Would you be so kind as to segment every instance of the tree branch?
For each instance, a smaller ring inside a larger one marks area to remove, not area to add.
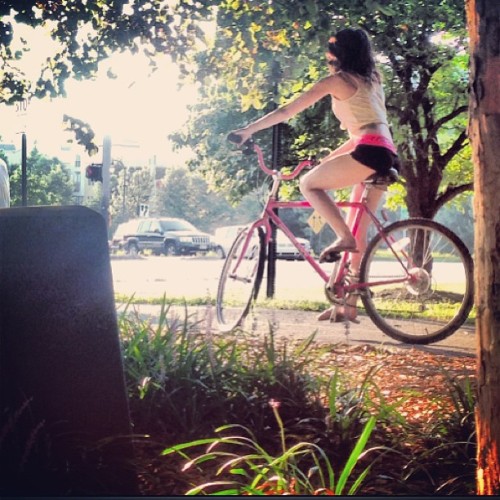
[[[473,191],[474,186],[472,182],[457,186],[451,186],[453,185],[448,186],[446,190],[437,198],[436,203],[435,214],[447,203],[460,194],[469,191]]]
[[[455,140],[448,150],[441,156],[441,162],[444,167],[450,162],[453,157],[457,154],[465,147],[465,143],[468,138],[467,133],[464,129]]]
[[[430,135],[434,135],[444,124],[450,121],[461,114],[468,111],[468,107],[466,104],[455,109],[447,115],[446,115],[442,117],[436,121],[433,128],[429,133]]]

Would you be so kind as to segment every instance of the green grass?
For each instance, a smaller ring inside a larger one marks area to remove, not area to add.
[[[310,299],[299,300],[295,299],[288,299],[280,297],[271,299],[265,298],[262,291],[257,301],[258,306],[265,309],[290,310],[317,312],[323,311],[328,304],[326,298]],[[160,305],[165,301],[171,305],[190,306],[196,307],[210,305],[215,306],[215,298],[205,296],[201,297],[132,297],[121,294],[115,294],[115,301],[119,303]],[[445,302],[436,303],[428,304],[429,308],[423,317],[431,319],[441,320],[455,316],[456,309],[453,304]],[[397,311],[402,309],[396,301],[390,300],[384,300],[380,302],[380,309]],[[465,324],[471,325],[475,322],[476,316],[476,311],[474,306]],[[359,313],[364,314],[361,302],[359,305]]]
[[[148,433],[176,429],[178,435],[190,436],[205,430],[216,421],[217,425],[247,419],[254,431],[266,432],[268,418],[263,413],[265,402],[271,396],[286,402],[285,410],[296,405],[313,414],[318,403],[313,396],[315,390],[310,384],[312,380],[309,375],[303,375],[304,367],[308,361],[308,351],[312,338],[294,346],[276,344],[272,330],[263,343],[242,332],[222,336],[212,335],[199,329],[196,319],[186,311],[179,313],[171,310],[171,305],[163,301],[157,324],[141,319],[137,313],[126,308],[118,317],[127,384],[132,414],[137,416],[135,420],[136,428]]]
[[[405,302],[396,300],[387,300],[383,301],[377,302],[378,308],[388,312],[383,316],[390,316],[392,314],[403,319],[417,316],[418,318],[441,321],[454,317],[457,312],[457,308],[456,304],[443,302],[441,303],[434,303],[430,302],[426,303],[426,307],[425,311],[420,311],[418,303]]]
[[[216,473],[217,479],[191,488],[185,495],[196,495],[201,493],[215,495],[267,495],[352,495],[356,493],[370,472],[369,464],[361,473],[357,473],[354,481],[348,481],[359,460],[372,450],[364,450],[376,424],[376,418],[372,416],[368,418],[341,472],[337,475],[326,452],[315,443],[305,441],[289,444],[284,425],[278,410],[280,403],[276,401],[269,401],[278,423],[281,448],[277,454],[268,450],[257,442],[251,429],[236,424],[224,426],[216,430],[217,433],[232,432],[227,436],[200,440],[171,447],[163,451],[163,455],[178,453],[187,458],[184,450],[208,444],[208,451],[187,462],[183,470],[215,460],[221,463]],[[224,480],[218,479],[221,476],[229,476]]]
[[[193,296],[189,297],[183,296],[182,297],[176,296],[166,296],[166,295],[155,297],[142,297],[134,295],[130,296],[125,294],[115,293],[115,303],[134,304],[138,304],[161,305],[165,303],[172,305],[202,306],[211,305],[215,305],[215,298],[204,296]]]

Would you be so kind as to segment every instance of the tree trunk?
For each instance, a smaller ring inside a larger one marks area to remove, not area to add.
[[[500,163],[497,158],[500,141],[500,0],[467,0],[466,5],[470,37],[471,63],[471,85],[469,134],[473,150],[475,198],[474,205],[476,223],[475,228],[475,300],[477,309],[478,363],[478,401],[476,417],[478,448],[477,493],[481,495],[500,495],[500,196]]]
[[[418,167],[418,176],[411,178],[407,176],[410,168],[413,170],[413,167],[407,167],[403,165],[402,172],[408,183],[412,183],[411,189],[407,189],[406,200],[405,198],[409,216],[421,218],[433,219],[437,211],[438,201],[437,203],[439,185],[435,186],[431,186],[431,174],[426,165],[422,164]]]

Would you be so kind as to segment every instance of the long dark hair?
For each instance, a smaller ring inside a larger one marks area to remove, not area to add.
[[[337,61],[333,61],[338,70],[353,74],[362,78],[367,81],[371,82],[375,81],[380,82],[380,75],[376,68],[373,52],[369,37],[365,31],[359,28],[345,28],[336,33],[330,40],[328,46],[329,52],[336,57]]]

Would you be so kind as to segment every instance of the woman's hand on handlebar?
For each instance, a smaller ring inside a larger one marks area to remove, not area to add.
[[[248,132],[245,128],[241,128],[243,129],[238,129],[231,132],[228,136],[228,140],[232,142],[241,146],[246,142],[252,137],[252,134]]]
[[[285,180],[290,180],[296,178],[300,173],[300,172],[306,168],[311,168],[318,163],[315,158],[311,158],[301,161],[293,170],[290,174],[284,174],[278,171],[268,168],[265,164],[263,153],[260,147],[251,140],[251,136],[246,129],[238,129],[228,134],[227,139],[228,140],[239,146],[244,154],[256,153],[257,155],[259,166],[265,173],[271,176],[279,176],[280,179]],[[246,143],[245,147],[241,146]]]

